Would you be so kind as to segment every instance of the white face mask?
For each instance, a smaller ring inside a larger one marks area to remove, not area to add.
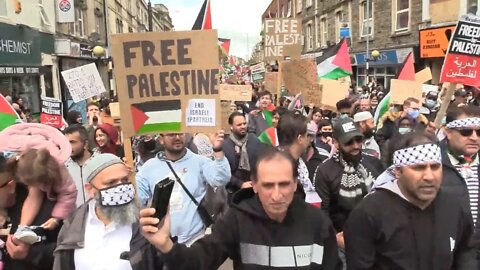
[[[399,128],[398,131],[399,133],[403,135],[411,132],[411,128],[407,127],[405,128],[404,126],[403,128]]]
[[[101,206],[108,207],[122,206],[128,204],[134,200],[135,196],[135,191],[134,187],[132,183],[124,183],[113,186],[102,189],[99,189],[100,195],[100,202]]]

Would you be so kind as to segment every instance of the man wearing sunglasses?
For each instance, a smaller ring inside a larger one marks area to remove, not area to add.
[[[480,226],[478,221],[479,209],[479,160],[478,153],[480,149],[480,108],[473,106],[464,106],[462,107],[453,107],[448,110],[446,120],[446,134],[447,138],[441,143],[442,152],[443,174],[443,180],[442,187],[447,190],[453,191],[461,201],[465,208],[470,210],[475,229],[474,239],[480,239]]]
[[[331,219],[337,234],[337,242],[340,248],[340,257],[344,262],[345,258],[343,252],[344,247],[343,230],[344,225],[350,213],[370,190],[375,179],[382,173],[384,169],[379,159],[362,153],[362,147],[364,136],[358,129],[352,118],[345,118],[337,121],[333,128],[333,137],[335,145],[338,151],[334,156],[320,165],[315,174],[315,188],[322,200],[321,208],[327,212]]]

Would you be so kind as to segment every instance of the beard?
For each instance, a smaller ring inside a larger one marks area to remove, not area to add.
[[[134,200],[128,204],[121,206],[109,207],[101,205],[101,200],[100,195],[98,192],[95,196],[96,208],[110,221],[120,225],[130,225],[138,221],[140,208],[139,207]]]
[[[366,130],[365,130],[364,134],[365,138],[369,139],[372,138],[375,132],[374,133],[374,129],[368,129]]]
[[[343,160],[349,164],[353,165],[355,167],[359,165],[362,157],[362,151],[360,148],[359,153],[360,154],[354,155],[347,153],[340,149],[340,150]]]

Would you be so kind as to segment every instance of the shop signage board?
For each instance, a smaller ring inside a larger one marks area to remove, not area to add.
[[[463,15],[458,22],[456,29],[451,39],[447,54],[445,58],[440,77],[440,82],[447,82],[472,86],[480,86],[480,43],[478,42],[480,37],[480,17],[472,15]]]
[[[41,66],[41,44],[42,40],[39,32],[28,27],[23,27],[21,28],[17,26],[3,23],[0,23],[0,66]]]
[[[171,132],[209,133],[214,132],[220,128],[221,111],[220,106],[220,95],[218,87],[219,75],[218,39],[216,30],[205,31],[161,32],[118,34],[112,36],[113,59],[115,59],[115,76],[120,108],[122,130],[127,137],[138,135]]]

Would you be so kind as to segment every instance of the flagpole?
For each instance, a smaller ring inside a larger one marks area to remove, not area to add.
[[[368,85],[369,81],[369,61],[370,59],[369,54],[369,50],[370,32],[370,25],[369,16],[370,10],[369,6],[370,4],[370,0],[367,0],[366,3],[366,12],[368,28],[366,42],[366,55],[365,53],[366,64],[365,79],[366,83],[364,83],[364,85]]]

